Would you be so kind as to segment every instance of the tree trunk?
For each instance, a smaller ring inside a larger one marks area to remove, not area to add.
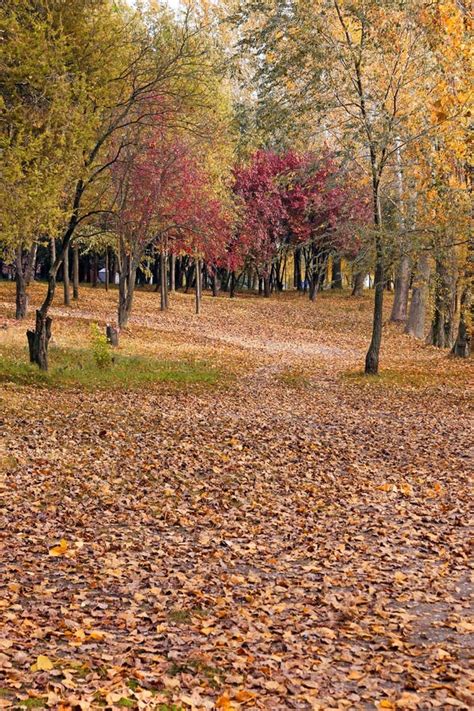
[[[105,252],[105,262],[104,266],[105,268],[105,290],[108,291],[109,289],[110,278],[109,271],[109,249],[110,248],[106,247]]]
[[[376,256],[375,279],[375,291],[373,321],[372,336],[370,345],[366,355],[365,366],[365,373],[368,375],[378,375],[380,350],[382,338],[383,316],[384,280],[384,260],[382,238],[380,231],[382,224],[382,219],[379,192],[379,182],[374,177],[373,188],[374,220],[375,234],[375,248]]]
[[[234,298],[235,296],[236,282],[236,278],[235,271],[232,271],[231,274],[230,283],[229,294],[230,298]]]
[[[428,290],[430,271],[430,267],[429,260],[426,254],[423,252],[418,261],[417,270],[417,274],[415,278],[415,284],[413,288],[408,317],[405,329],[406,334],[416,338],[424,339],[426,307],[428,296]]]
[[[64,301],[64,306],[70,306],[70,291],[69,268],[69,245],[64,249],[63,260],[63,279]]]
[[[219,288],[218,283],[217,269],[214,267],[211,278],[212,293],[213,297],[217,297]]]
[[[468,283],[463,292],[461,299],[460,317],[457,335],[451,352],[454,356],[462,358],[469,358],[471,351],[471,335],[469,326],[472,321],[471,316],[471,297],[470,284]]]
[[[133,257],[128,256],[122,251],[120,263],[119,288],[118,317],[118,322],[119,330],[127,326],[131,312],[136,280],[137,265]]]
[[[106,328],[106,335],[107,341],[110,345],[114,347],[118,347],[119,343],[119,334],[118,329],[107,323]]]
[[[395,279],[394,292],[394,299],[390,319],[391,322],[397,322],[401,323],[405,322],[407,318],[408,301],[411,266],[411,261],[408,255],[403,255],[399,262]]]
[[[440,348],[449,348],[453,345],[455,328],[454,327],[454,320],[456,307],[455,278],[454,274],[449,269],[443,258],[438,257],[436,261],[435,300],[434,314],[428,342]]]
[[[55,259],[50,267],[48,274],[48,285],[45,298],[40,308],[37,312],[36,319],[35,331],[28,331],[27,336],[30,352],[30,358],[31,362],[37,363],[41,369],[47,370],[48,364],[47,351],[49,342],[51,335],[51,328],[52,320],[48,315],[49,309],[53,301],[56,287],[57,273],[62,261],[64,250],[68,248],[73,235],[78,223],[79,208],[84,190],[84,184],[82,180],[78,180],[76,186],[72,210],[68,225],[60,244],[61,248],[61,252]]]
[[[294,252],[294,286],[298,291],[302,291],[303,287],[302,281],[301,258],[301,248],[297,247]]]
[[[73,300],[78,300],[79,296],[79,248],[76,243],[73,247]]]
[[[195,311],[198,316],[201,311],[201,260],[196,257],[195,264]]]
[[[93,288],[96,288],[98,284],[98,255],[94,254],[93,258],[92,271],[92,277],[91,279]]]
[[[17,251],[16,260],[16,274],[15,278],[16,284],[16,312],[15,317],[17,320],[21,320],[25,318],[27,313],[28,303],[27,284],[25,272],[26,270],[23,261],[23,250],[20,246]]]
[[[331,288],[334,289],[343,289],[342,278],[342,268],[341,261],[342,263],[341,257],[333,256],[332,263]]]
[[[365,278],[366,274],[362,271],[357,271],[353,276],[353,286],[351,295],[355,297],[360,297],[363,293]]]
[[[174,253],[171,253],[169,261],[170,261],[170,269],[169,288],[171,293],[175,292],[176,286],[175,287],[176,269],[176,257]]]
[[[263,275],[263,294],[265,298],[269,298],[270,296],[270,278],[268,274]]]
[[[30,362],[38,365],[41,370],[48,371],[48,346],[51,335],[51,330],[52,320],[49,316],[41,314],[41,310],[36,310],[36,322],[34,331],[30,330],[27,331],[27,336],[29,348]]]
[[[37,252],[38,245],[36,242],[31,246],[28,257],[28,262],[26,266],[25,272],[25,276],[26,286],[28,287],[31,281],[35,281],[36,266]]]
[[[168,293],[167,288],[168,284],[167,275],[167,259],[166,254],[164,248],[162,248],[160,254],[160,309],[164,311],[168,309]]]

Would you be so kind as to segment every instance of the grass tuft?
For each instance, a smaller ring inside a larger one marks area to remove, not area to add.
[[[153,383],[167,383],[181,385],[199,384],[214,385],[219,380],[220,372],[210,363],[203,361],[166,361],[144,356],[131,356],[114,353],[110,366],[106,368],[97,363],[93,353],[85,350],[50,347],[50,363],[48,372],[42,372],[34,365],[28,363],[26,350],[3,349],[0,353],[0,383],[41,386],[51,388],[79,387],[84,389],[131,388]]]

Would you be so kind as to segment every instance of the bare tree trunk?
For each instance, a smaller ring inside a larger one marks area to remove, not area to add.
[[[366,275],[364,271],[357,271],[353,276],[353,286],[351,294],[352,296],[357,297],[361,296],[363,293],[365,278]]]
[[[93,288],[96,288],[98,284],[98,255],[94,253],[93,257],[92,272],[92,280],[91,278]]]
[[[38,243],[36,241],[31,247],[29,252],[28,263],[26,267],[25,274],[26,286],[28,287],[31,281],[35,281],[36,265]]]
[[[126,327],[131,313],[136,280],[136,274],[138,265],[133,257],[126,254],[125,250],[122,245],[121,249],[120,262],[119,285],[118,318],[118,323],[119,329]]]
[[[265,298],[269,298],[270,296],[270,277],[268,273],[266,273],[263,277],[263,294]]]
[[[176,265],[176,257],[174,253],[171,253],[170,258],[170,291],[171,293],[175,292],[176,286],[175,287]]]
[[[109,289],[110,278],[109,271],[109,249],[110,248],[106,247],[105,254],[105,262],[104,266],[105,270],[105,290],[108,291]]]
[[[341,258],[337,256],[333,256],[332,263],[331,286],[332,289],[343,289],[342,278],[342,269],[341,262],[342,262]]]
[[[443,258],[436,258],[436,265],[435,296],[435,305],[430,334],[428,338],[429,343],[440,348],[449,348],[453,345],[455,329],[454,323],[456,307],[455,276],[451,271]]]
[[[199,315],[201,311],[201,260],[198,258],[196,258],[195,263],[195,312]]]
[[[408,299],[410,279],[411,263],[409,256],[403,254],[398,265],[394,287],[394,299],[390,319],[391,322],[405,322],[407,318]]]
[[[79,248],[77,244],[74,244],[73,249],[73,300],[78,300],[79,296]]]
[[[471,351],[471,335],[469,326],[472,321],[471,308],[472,310],[470,285],[469,281],[463,291],[461,298],[460,317],[457,335],[451,352],[454,356],[462,358],[469,358]]]
[[[64,305],[70,306],[70,290],[69,267],[69,245],[64,249],[63,258],[63,279],[64,301]]]
[[[418,260],[417,271],[413,288],[409,311],[405,329],[406,334],[416,338],[423,339],[425,330],[425,321],[428,293],[430,270],[430,265],[429,260],[426,254],[422,253]]]
[[[234,269],[231,273],[229,292],[230,299],[235,297],[236,283],[236,277]]]
[[[160,253],[160,308],[163,312],[168,309],[168,293],[167,288],[168,284],[167,275],[167,259],[166,252],[164,247],[162,247]]]
[[[383,315],[384,281],[385,281],[382,237],[380,233],[380,229],[382,224],[382,218],[379,194],[379,179],[373,178],[373,187],[374,220],[375,232],[375,249],[376,255],[375,278],[375,291],[372,336],[368,351],[366,355],[365,364],[365,373],[368,375],[378,375],[380,350],[382,339]]]
[[[28,303],[27,284],[25,274],[25,267],[23,263],[23,250],[21,246],[17,249],[16,260],[16,274],[15,278],[16,284],[16,310],[15,317],[17,320],[21,320],[25,318],[27,313]]]

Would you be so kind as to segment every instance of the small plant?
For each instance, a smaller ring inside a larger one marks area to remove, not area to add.
[[[110,346],[107,340],[106,335],[101,332],[97,324],[95,323],[91,325],[91,338],[93,354],[95,362],[98,368],[103,369],[109,369],[112,363],[112,356]]]

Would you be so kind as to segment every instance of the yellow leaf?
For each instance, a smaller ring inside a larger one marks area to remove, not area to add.
[[[249,691],[245,690],[241,690],[235,693],[235,700],[241,703],[245,703],[252,700],[256,698],[257,694],[254,692]]]
[[[48,671],[52,669],[54,665],[48,657],[43,655],[38,655],[36,662],[31,667],[31,671]]]
[[[93,640],[100,641],[104,640],[105,636],[105,633],[101,631],[97,630],[95,631],[91,631],[89,634],[89,638]]]
[[[217,699],[216,704],[216,708],[221,709],[224,711],[233,711],[235,707],[231,704],[229,696],[227,692],[225,692]]]
[[[396,709],[395,703],[388,699],[382,699],[378,704],[378,708],[381,709]]]
[[[413,488],[409,483],[403,482],[405,483],[400,484],[400,490],[404,495],[409,496],[413,495]]]
[[[55,557],[64,556],[68,549],[68,543],[65,539],[61,539],[60,543],[59,544],[54,546],[49,549],[49,555]]]
[[[376,488],[381,491],[387,492],[392,491],[393,487],[393,485],[387,482],[380,485]]]
[[[395,581],[398,583],[402,583],[406,581],[407,577],[404,573],[400,571],[396,571],[394,577]]]

